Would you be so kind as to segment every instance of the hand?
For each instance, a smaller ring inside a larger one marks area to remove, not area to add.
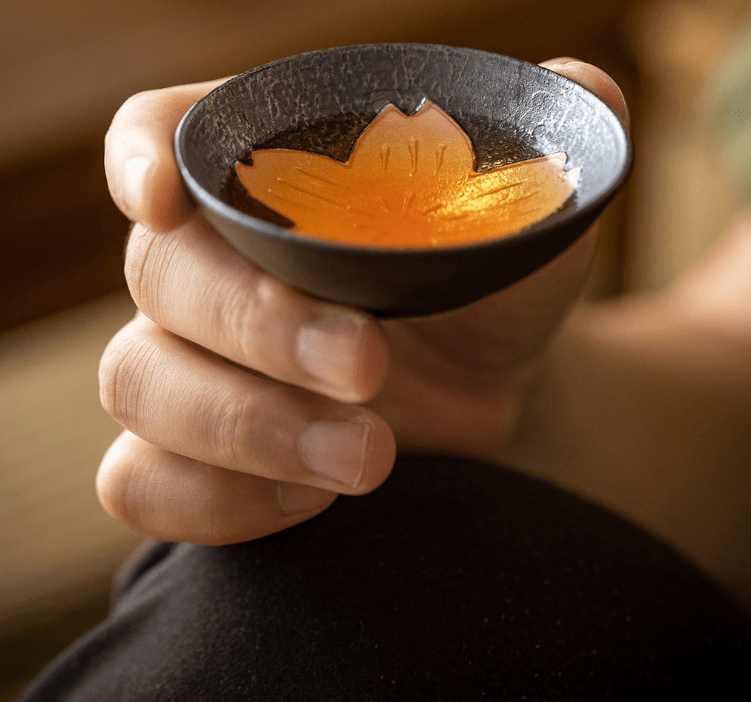
[[[493,458],[502,454],[544,347],[578,294],[590,260],[595,233],[589,232],[548,266],[511,287],[464,310],[428,320],[379,322],[359,311],[314,300],[271,277],[236,253],[194,210],[181,185],[172,150],[174,131],[185,110],[219,82],[179,87],[137,95],[122,105],[106,138],[106,169],[112,197],[134,223],[126,253],[126,280],[140,312],[109,343],[100,366],[102,404],[126,429],[104,456],[96,482],[100,500],[111,516],[156,539],[222,544],[255,538],[309,519],[330,505],[338,494],[362,494],[379,486],[392,468],[396,448],[452,451]],[[598,69],[567,58],[546,64],[601,94],[626,120],[626,107],[616,85]]]

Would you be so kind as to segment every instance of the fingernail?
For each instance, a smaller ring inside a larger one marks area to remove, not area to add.
[[[340,314],[322,318],[300,329],[298,337],[297,356],[301,367],[314,378],[329,388],[352,395],[355,400],[358,349],[367,318],[353,314]]]
[[[281,511],[288,515],[309,511],[318,510],[328,506],[332,501],[332,493],[318,488],[292,483],[279,482],[277,485],[277,500]]]
[[[144,207],[144,195],[152,163],[151,159],[145,156],[134,156],[127,160],[123,168],[123,207],[127,210],[126,214],[133,220],[141,219]]]
[[[299,455],[305,466],[313,472],[353,488],[358,488],[363,476],[370,429],[370,425],[350,422],[324,421],[311,424],[302,433],[299,440]]]

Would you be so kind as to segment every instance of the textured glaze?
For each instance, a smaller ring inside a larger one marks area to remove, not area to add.
[[[551,260],[583,233],[625,181],[631,162],[630,142],[620,120],[601,100],[576,84],[544,68],[502,56],[466,49],[429,45],[389,44],[338,48],[287,58],[242,74],[206,96],[185,117],[176,136],[176,153],[185,182],[211,222],[244,254],[275,275],[318,297],[362,307],[384,315],[422,315],[466,305],[522,278]],[[435,249],[402,250],[349,246],[295,235],[286,228],[290,223],[279,217],[253,217],[230,204],[242,195],[227,177],[238,160],[247,160],[253,149],[275,147],[300,148],[346,162],[359,133],[389,102],[409,116],[427,99],[436,104],[461,126],[474,145],[477,171],[518,160],[520,151],[540,157],[565,152],[570,169],[582,169],[575,196],[556,213],[516,235],[488,242]]]
[[[511,235],[556,211],[573,193],[580,170],[565,171],[565,153],[540,157],[476,172],[473,145],[461,127],[433,103],[426,101],[414,115],[406,115],[389,103],[360,134],[346,162],[304,151],[278,148],[253,150],[252,164],[236,163],[237,176],[252,197],[295,222],[292,231],[320,238],[353,244],[399,247],[424,247],[454,245]]]

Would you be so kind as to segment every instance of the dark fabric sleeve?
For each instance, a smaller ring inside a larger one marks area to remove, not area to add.
[[[399,458],[394,474],[381,489],[365,497],[339,499],[326,513],[303,525],[257,541],[219,548],[156,543],[121,581],[124,589],[110,618],[61,655],[19,698],[24,702],[245,702],[249,700],[317,700],[351,702],[393,700],[575,700],[694,699],[743,699],[750,692],[751,628],[745,616],[694,568],[660,542],[619,517],[563,491],[517,473],[465,459],[417,456]]]

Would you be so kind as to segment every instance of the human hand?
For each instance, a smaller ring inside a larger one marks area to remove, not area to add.
[[[540,353],[576,299],[586,277],[596,238],[596,225],[549,264],[521,281],[463,310],[439,317],[383,323],[393,358],[391,372],[380,395],[369,405],[389,420],[402,448],[457,452],[494,460],[508,459],[505,447],[517,425],[529,384],[539,371]],[[584,86],[604,100],[628,126],[630,119],[625,99],[615,82],[601,70],[592,65],[567,57],[560,57],[540,64]]]
[[[181,116],[217,82],[153,91],[130,98],[116,115],[106,141],[106,171],[114,201],[135,224],[126,250],[126,279],[140,312],[110,341],[100,366],[102,404],[126,429],[103,457],[96,484],[101,502],[113,517],[156,539],[218,544],[251,539],[291,526],[324,510],[339,493],[361,494],[378,487],[392,468],[396,443],[407,449],[444,450],[494,458],[511,431],[539,352],[577,295],[586,272],[594,240],[593,230],[546,267],[513,286],[462,311],[426,320],[379,322],[364,313],[313,299],[274,279],[235,252],[194,209],[182,187],[172,151],[172,138]],[[592,66],[566,59],[546,64],[595,91],[625,117],[624,101],[612,81]]]

